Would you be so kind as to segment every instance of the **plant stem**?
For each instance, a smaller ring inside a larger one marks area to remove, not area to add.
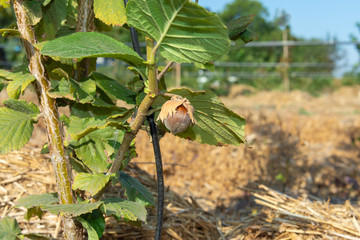
[[[157,80],[158,81],[160,81],[163,76],[173,64],[175,62],[171,61],[170,61],[160,73],[159,75],[158,73]]]
[[[64,150],[63,141],[63,132],[59,120],[59,116],[55,101],[55,100],[46,94],[50,87],[50,83],[43,62],[43,57],[40,53],[33,45],[37,43],[37,39],[33,28],[29,23],[23,4],[24,0],[14,0],[14,10],[17,20],[18,29],[25,48],[27,57],[29,60],[29,69],[36,79],[36,87],[40,102],[40,107],[45,121],[52,164],[53,165],[56,178],[58,195],[60,204],[69,204],[74,203],[74,199],[71,184],[71,176],[70,164]],[[63,219],[65,239],[80,239],[82,236],[82,232],[81,228],[77,227],[74,221],[71,217],[65,216]]]
[[[94,18],[95,18],[94,8],[93,6],[94,0],[78,0],[78,9],[79,9],[77,21],[76,32],[90,32],[95,30]],[[95,66],[96,64],[96,59],[94,58],[85,58],[78,62],[77,65],[77,69],[76,69],[74,78],[78,81],[87,77],[90,73],[90,66],[91,64]]]

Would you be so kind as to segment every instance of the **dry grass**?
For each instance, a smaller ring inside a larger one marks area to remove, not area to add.
[[[246,129],[249,145],[237,147],[216,147],[197,144],[167,134],[160,142],[163,155],[165,182],[168,187],[166,194],[166,209],[163,235],[164,239],[360,239],[359,215],[360,173],[360,144],[357,140],[360,136],[359,99],[357,93],[354,89],[345,88],[317,99],[300,92],[285,93],[265,92],[247,96],[233,92],[233,99],[226,98],[222,100],[235,111],[245,116],[248,122]],[[42,128],[37,128],[34,140],[23,149],[0,157],[0,217],[7,215],[16,217],[24,232],[41,233],[53,236],[61,236],[61,229],[59,217],[48,214],[41,220],[34,218],[28,223],[23,217],[25,209],[12,208],[18,198],[29,194],[51,192],[55,191],[55,184],[48,156],[39,155],[41,143],[45,141]],[[136,139],[138,156],[127,170],[131,175],[135,176],[156,195],[155,172],[151,147],[146,133],[141,132]],[[153,239],[155,225],[155,208],[149,208],[149,221],[140,228],[117,222],[112,218],[107,218],[107,227],[104,239]],[[123,196],[118,185],[106,192],[106,196]]]

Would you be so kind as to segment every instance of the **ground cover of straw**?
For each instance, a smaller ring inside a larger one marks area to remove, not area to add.
[[[257,92],[248,87],[235,86],[228,97],[222,99],[226,105],[247,119],[248,123],[246,129],[248,144],[238,147],[215,147],[198,144],[167,135],[160,141],[163,154],[165,181],[167,186],[163,238],[168,239],[360,239],[360,205],[359,201],[360,165],[360,104],[359,87],[344,87],[316,98],[303,92],[295,91],[289,93],[275,92]],[[40,154],[40,148],[46,140],[41,123],[30,142],[24,149],[0,156],[0,217],[11,216],[16,218],[24,232],[40,233],[55,237],[62,237],[60,217],[48,214],[42,219],[32,218],[30,222],[23,219],[25,209],[12,208],[18,198],[30,194],[56,191],[49,156]],[[126,170],[136,177],[156,195],[155,169],[153,162],[153,155],[147,134],[142,131],[136,139],[138,156]],[[155,210],[150,207],[148,221],[141,228],[120,223],[112,218],[106,218],[107,226],[103,239],[152,239],[154,234],[155,218]],[[123,196],[120,186],[115,186],[106,193],[107,196]]]

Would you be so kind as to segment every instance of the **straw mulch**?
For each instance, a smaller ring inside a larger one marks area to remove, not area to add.
[[[310,201],[308,196],[294,197],[278,192],[261,185],[256,188],[249,190],[258,205],[254,208],[248,211],[247,215],[236,219],[227,215],[203,210],[192,196],[185,199],[169,189],[166,192],[166,207],[163,234],[163,239],[360,239],[359,212],[359,206],[352,206],[348,201],[344,204],[336,205],[314,199]],[[24,149],[0,156],[0,217],[11,216],[16,218],[24,233],[39,233],[54,237],[61,238],[61,222],[58,216],[47,214],[41,219],[33,218],[28,222],[23,217],[25,208],[12,208],[20,197],[30,194],[36,194],[55,191],[55,184],[50,163],[47,157],[39,154],[39,149],[28,145]],[[155,208],[149,208],[148,222],[141,227],[132,226],[117,222],[114,218],[106,218],[107,226],[103,239],[153,239],[155,227]],[[134,165],[130,165],[127,170],[132,175],[136,177],[156,195],[156,182],[151,176]],[[117,185],[107,191],[106,196],[121,196],[124,194]]]

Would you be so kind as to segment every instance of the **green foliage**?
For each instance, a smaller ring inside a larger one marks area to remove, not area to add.
[[[53,204],[58,202],[58,198],[57,193],[44,193],[46,194],[32,195],[27,196],[19,199],[16,204],[18,206],[22,206],[26,208],[30,208],[35,206],[48,205]]]
[[[10,7],[10,0],[0,0],[0,7],[6,8]]]
[[[173,89],[168,93],[179,95],[188,99],[195,110],[194,116],[198,123],[194,126],[190,127],[184,132],[178,134],[178,136],[186,139],[190,139],[202,143],[220,146],[229,144],[234,145],[238,145],[245,142],[245,119],[241,117],[232,111],[225,107],[218,97],[214,93],[207,91],[194,92],[184,88],[182,89]],[[160,95],[154,104],[154,106],[161,106],[168,98],[161,96]]]
[[[100,239],[96,230],[90,223],[81,217],[77,217],[76,220],[80,222],[85,229],[86,229],[88,237],[87,239],[90,240],[96,240]]]
[[[69,1],[59,0],[53,0],[51,1],[46,2],[42,3],[47,5],[43,7],[43,15],[40,21],[36,26],[35,28],[37,35],[38,36],[42,38],[40,39],[47,40],[54,39],[56,35],[60,29],[63,23],[66,19],[68,13],[67,2]],[[34,2],[39,2],[37,1],[31,1]]]
[[[32,134],[33,130],[33,124],[35,121],[39,112],[38,108],[32,103],[28,104],[23,100],[18,101],[9,99],[4,103],[9,107],[3,108],[5,107],[0,108],[0,154],[5,154],[11,151],[20,149],[28,142]]]
[[[126,23],[126,18],[124,2],[123,1],[111,0],[104,1],[100,0],[94,0],[94,7],[95,17],[97,18],[103,22],[108,25],[114,25],[121,26]]]
[[[119,59],[131,65],[138,67],[144,66],[143,59],[139,55],[126,45],[110,37],[100,33],[92,32],[78,32],[46,42],[37,45],[41,53],[47,56],[49,56],[57,60],[60,58],[69,58],[67,59],[75,58],[79,61],[84,58],[91,57],[110,57]]]
[[[18,70],[14,72],[5,70],[4,69],[0,69],[0,78],[3,78],[10,81],[7,87],[7,92],[9,97],[12,98],[18,99],[21,93],[23,93],[25,89],[29,84],[35,80],[34,76],[30,74],[30,73],[26,71]]]
[[[97,87],[104,91],[109,98],[114,101],[118,100],[122,100],[130,104],[135,104],[136,93],[132,91],[128,88],[114,80],[100,73],[94,72],[93,72],[90,77],[91,80],[92,78],[95,82]]]
[[[126,194],[129,200],[132,201],[138,202],[146,206],[153,205],[155,205],[155,202],[153,196],[146,187],[142,184],[135,178],[123,172],[120,172],[119,181],[120,179],[121,184],[125,189],[126,190]]]
[[[144,205],[140,203],[131,201],[124,200],[117,198],[108,198],[103,200],[105,207],[105,211],[107,215],[111,215],[115,217],[116,219],[124,221],[141,221],[146,222],[147,211]]]
[[[31,195],[18,200],[17,205],[27,208],[25,219],[29,219],[33,216],[42,217],[45,212],[69,216],[81,223],[87,231],[88,239],[101,239],[105,228],[104,214],[120,220],[139,224],[146,221],[147,214],[146,207],[155,204],[152,193],[136,179],[125,173],[114,174],[126,166],[132,157],[136,156],[134,137],[141,127],[151,105],[155,109],[160,107],[168,98],[157,95],[158,91],[167,91],[164,76],[156,83],[156,76],[164,67],[156,68],[155,52],[159,52],[162,58],[171,61],[193,63],[198,67],[214,71],[213,61],[228,51],[230,43],[229,34],[232,39],[240,38],[244,41],[250,41],[255,36],[247,29],[254,16],[243,17],[230,24],[230,33],[217,15],[188,0],[130,0],[126,9],[122,1],[109,1],[93,0],[96,19],[95,25],[98,31],[111,30],[110,26],[123,26],[128,19],[128,25],[135,28],[145,36],[151,38],[155,43],[146,61],[137,53],[122,42],[110,36],[120,36],[118,28],[113,28],[107,35],[96,32],[74,32],[77,27],[78,10],[84,7],[74,0],[44,0],[42,1],[24,1],[24,5],[28,23],[33,26],[39,43],[34,47],[45,56],[39,68],[46,71],[45,79],[51,82],[51,88],[40,89],[42,84],[33,84],[38,92],[46,93],[46,97],[56,99],[56,106],[67,106],[71,114],[63,115],[59,120],[61,126],[65,126],[66,137],[61,135],[62,129],[58,129],[58,134],[49,135],[50,139],[60,139],[59,143],[44,149],[56,154],[64,150],[56,146],[64,144],[66,155],[61,159],[68,157],[77,173],[72,186],[73,190],[85,191],[94,197],[92,203],[82,193],[77,196],[78,203],[58,204],[58,194]],[[38,107],[34,104],[18,99],[38,74],[37,69],[32,68],[33,76],[26,70],[18,68],[13,71],[0,70],[0,90],[5,87],[10,98],[2,103],[6,106],[0,109],[0,154],[21,148],[29,139],[33,130],[33,125],[41,115]],[[245,120],[224,106],[213,92],[193,92],[187,89],[176,89],[169,92],[188,98],[195,109],[197,124],[178,136],[200,142],[214,145],[237,144],[244,142],[244,130]],[[113,79],[96,71],[96,61],[98,57],[118,59],[128,64],[131,71],[127,71],[125,65],[110,71],[118,71],[117,77]],[[45,239],[39,235],[19,235],[20,231],[15,221],[6,218],[0,221],[0,229],[6,229],[5,235],[0,231],[0,239],[28,238],[33,239]],[[109,183],[115,178],[125,189],[128,200],[118,198],[96,199]],[[16,35],[20,32],[2,28],[0,33]],[[43,116],[51,108],[42,102]],[[59,192],[63,193],[61,180],[58,181]],[[56,118],[58,114],[57,109],[52,109]],[[68,196],[73,196],[68,186]],[[118,153],[121,145],[122,152]],[[120,103],[126,107],[119,107]]]
[[[12,109],[16,111],[28,114],[32,114],[35,115],[39,114],[39,108],[33,103],[29,103],[25,100],[19,100],[11,99],[12,98],[5,100],[3,103],[7,108]]]
[[[255,39],[256,37],[257,36],[246,28],[253,22],[255,15],[256,14],[250,14],[252,15],[243,16],[233,20],[227,24],[227,26],[229,30],[229,38],[232,40],[236,40],[240,38],[242,40],[246,43],[247,43]]]
[[[44,213],[40,207],[42,205],[46,205],[53,204],[58,202],[58,198],[57,193],[45,193],[47,194],[31,195],[21,198],[17,201],[16,206],[21,206],[27,208],[27,211],[24,217],[26,220],[30,220],[31,216],[36,216],[41,219]]]
[[[104,232],[105,228],[105,219],[101,211],[97,209],[96,209],[89,213],[81,215],[81,218],[87,221],[96,232],[98,236],[98,238],[101,238]]]
[[[112,127],[105,127],[89,133],[77,141],[72,143],[74,149],[77,157],[90,169],[96,173],[102,173],[106,172],[109,164],[114,158],[114,153],[119,147],[125,132]],[[99,121],[83,118],[71,117],[69,127],[72,130],[69,132],[74,132],[73,128],[74,129],[79,129],[82,125],[85,131],[89,124],[95,124]]]
[[[89,192],[92,196],[99,192],[108,182],[110,179],[111,175],[101,174],[100,174],[79,173],[75,176],[74,182],[72,186],[74,190],[78,189],[83,190]]]
[[[156,41],[156,46],[159,50],[161,55],[167,60],[182,63],[186,62],[195,63],[206,63],[218,58],[228,51],[230,43],[227,30],[216,14],[209,12],[194,2],[186,0],[177,0],[169,2],[165,0],[139,0],[141,1],[130,0],[127,6],[127,16],[129,25],[134,27],[145,35]]]
[[[7,240],[14,240],[18,239],[18,236],[21,232],[20,228],[15,218],[6,217],[2,219],[0,219],[0,239]]]
[[[89,202],[91,203],[85,202],[70,204],[66,204],[46,205],[42,205],[40,206],[42,210],[47,211],[53,214],[66,213],[76,217],[77,216],[91,212],[95,209],[96,209],[103,203],[100,201],[96,202]]]

